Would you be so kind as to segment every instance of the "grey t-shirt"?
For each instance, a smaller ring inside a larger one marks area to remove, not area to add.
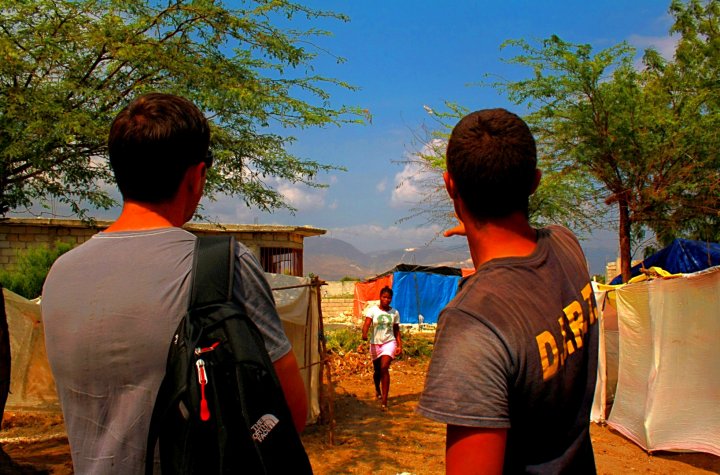
[[[442,312],[437,329],[436,342],[425,386],[417,410],[422,415],[447,424],[483,428],[509,428],[505,456],[505,473],[594,473],[595,469],[589,433],[589,416],[595,385],[597,362],[597,322],[594,299],[582,250],[574,236],[562,227],[553,226],[538,230],[538,245],[530,256],[494,259],[480,266],[475,274],[465,279],[457,295]]]
[[[64,255],[53,265],[43,288],[42,307],[47,352],[60,398],[70,444],[75,474],[143,474],[148,429],[154,403],[165,369],[171,338],[188,306],[195,236],[179,227],[145,231],[99,233],[84,244]],[[275,361],[289,352],[291,348],[275,308],[271,290],[257,261],[245,247],[239,244],[236,251],[234,296],[245,307],[263,335],[271,359]]]

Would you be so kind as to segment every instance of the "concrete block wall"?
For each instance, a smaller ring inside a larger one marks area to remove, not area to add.
[[[57,241],[78,245],[88,240],[93,235],[107,228],[112,223],[108,221],[98,221],[92,226],[79,220],[35,218],[0,218],[0,269],[11,269],[17,261],[18,252],[33,247],[44,246],[53,247]],[[305,237],[325,234],[325,230],[306,226],[252,225],[220,225],[199,223],[189,223],[183,227],[196,235],[219,234],[231,234],[248,247],[255,256],[260,260],[260,248],[265,247],[277,247],[302,250]]]
[[[322,298],[321,304],[322,310],[322,314],[324,319],[336,317],[343,313],[348,316],[352,314],[353,306],[353,298],[347,298],[338,299],[332,298]]]

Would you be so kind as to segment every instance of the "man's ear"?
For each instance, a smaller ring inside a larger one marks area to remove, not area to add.
[[[530,191],[530,195],[534,194],[538,187],[540,183],[542,175],[542,173],[540,169],[536,169],[535,171],[535,175],[534,179],[533,184]]]
[[[443,178],[447,192],[451,199],[455,200],[457,196],[457,190],[454,181],[447,170],[443,174]]]

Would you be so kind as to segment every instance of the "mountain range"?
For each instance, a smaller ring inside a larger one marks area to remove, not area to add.
[[[304,241],[304,270],[306,275],[312,273],[324,280],[339,280],[345,277],[359,278],[364,279],[391,269],[398,264],[445,265],[455,267],[472,267],[469,252],[465,246],[459,249],[436,246],[419,247],[411,251],[403,249],[397,249],[364,253],[351,244],[339,239],[324,237],[312,237]]]
[[[318,236],[306,239],[304,243],[304,271],[306,275],[312,273],[324,280],[333,281],[347,277],[365,279],[387,271],[399,264],[445,265],[455,267],[473,267],[469,252],[466,246],[444,247],[437,245],[421,247],[412,250],[396,249],[364,253],[348,242],[338,239]],[[617,250],[595,245],[590,242],[581,242],[592,274],[605,274],[605,266],[608,260],[613,260]]]

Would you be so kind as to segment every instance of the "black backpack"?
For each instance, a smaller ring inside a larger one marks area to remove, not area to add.
[[[225,236],[208,236],[197,238],[190,308],[177,329],[169,351],[166,374],[162,382],[153,411],[147,445],[146,473],[151,474],[153,470],[153,456],[158,438],[162,475],[185,474],[312,474],[310,463],[295,426],[280,385],[258,329],[246,314],[244,307],[232,300],[235,252],[235,239]]]

